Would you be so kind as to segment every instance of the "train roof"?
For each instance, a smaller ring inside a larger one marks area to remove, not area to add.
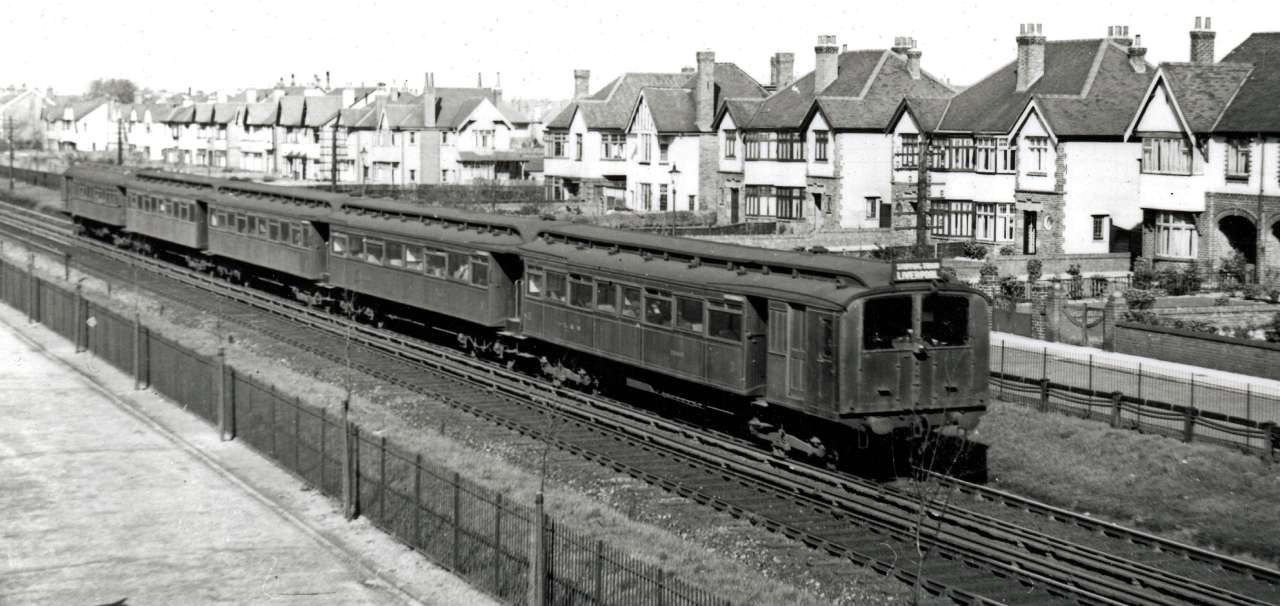
[[[543,227],[539,235],[568,241],[575,245],[582,244],[587,248],[609,248],[618,247],[618,251],[653,257],[674,257],[686,262],[696,259],[703,264],[731,266],[736,270],[788,274],[830,281],[841,281],[866,288],[890,285],[892,278],[891,265],[887,262],[843,256],[785,251],[620,230],[595,226],[558,223]]]
[[[125,186],[130,178],[130,174],[126,170],[120,169],[112,169],[107,167],[78,165],[68,168],[63,174],[67,177],[73,179],[85,179],[108,183],[117,186]]]
[[[481,214],[440,207],[427,206],[390,200],[357,198],[351,197],[345,200],[341,208],[332,214],[333,223],[367,230],[378,231],[414,238],[425,239],[495,250],[512,250],[534,237],[545,222],[540,220],[498,215]]]
[[[134,178],[148,183],[161,182],[183,187],[201,188],[212,190],[223,180],[218,178],[159,170],[142,170],[133,174]]]
[[[343,194],[328,192],[313,187],[287,186],[259,183],[251,181],[219,179],[217,185],[220,190],[234,193],[236,195],[249,195],[261,197],[274,197],[285,198],[295,201],[302,201],[327,205],[332,208],[336,208],[350,197]]]

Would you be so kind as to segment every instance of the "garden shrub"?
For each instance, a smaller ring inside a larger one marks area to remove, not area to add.
[[[997,265],[989,260],[981,266],[979,271],[981,282],[986,283],[994,282],[998,276],[999,270]]]
[[[1022,299],[1023,288],[1022,284],[1015,276],[1007,276],[1001,280],[1000,285],[1001,291],[1004,296],[1015,299]]]
[[[1265,326],[1264,337],[1267,342],[1276,343],[1280,343],[1280,312],[1277,312],[1273,317],[1269,325]]]
[[[1255,284],[1245,284],[1242,290],[1244,298],[1248,300],[1261,300],[1264,295],[1264,289],[1261,285]]]
[[[1225,279],[1240,282],[1245,282],[1247,275],[1247,268],[1248,264],[1247,259],[1244,254],[1239,251],[1234,251],[1231,256],[1223,259],[1218,273]]]
[[[1003,245],[999,250],[999,255],[1003,256],[1017,255],[1017,250],[1015,246],[1011,245]]]
[[[972,241],[965,241],[962,246],[962,254],[964,257],[978,260],[985,259],[989,253],[989,249],[985,246],[979,243]]]
[[[1153,287],[1155,280],[1155,273],[1152,269],[1150,261],[1146,259],[1138,259],[1134,264],[1132,282],[1133,288],[1142,289],[1148,289]]]
[[[1126,303],[1130,310],[1148,310],[1153,306],[1156,299],[1156,294],[1153,290],[1145,289],[1132,288],[1125,291],[1124,296]]]
[[[1027,273],[1029,282],[1034,282],[1040,279],[1042,275],[1042,262],[1038,259],[1029,259],[1026,264]]]

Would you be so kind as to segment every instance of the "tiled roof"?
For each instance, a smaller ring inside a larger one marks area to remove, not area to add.
[[[935,128],[945,111],[951,99],[944,98],[928,98],[908,97],[902,101],[902,108],[911,113],[919,129],[928,132]]]
[[[1181,63],[1165,63],[1160,66],[1160,70],[1178,106],[1192,131],[1196,133],[1205,133],[1210,131],[1253,68],[1250,64],[1232,63],[1200,64]]]
[[[195,109],[193,121],[197,123],[204,124],[213,123],[213,116],[214,104],[210,103],[196,103],[194,106]]]
[[[278,99],[280,108],[279,120],[279,124],[283,126],[294,127],[303,125],[305,98],[300,96],[285,96]]]
[[[344,109],[340,110],[339,122],[346,128],[373,129],[377,129],[381,107],[377,104],[373,104],[357,109]]]
[[[536,158],[539,159],[544,155],[540,150],[535,153],[528,153],[518,150],[496,150],[489,153],[476,152],[472,151],[458,151],[459,162],[470,163],[497,162],[527,162]]]
[[[629,122],[642,90],[651,89],[683,90],[689,92],[695,88],[697,73],[627,73],[609,83],[595,93],[578,102],[571,103],[548,123],[548,128],[568,128],[575,112],[581,111],[588,126],[593,129],[624,129]],[[764,97],[765,91],[758,83],[735,64],[719,62],[715,64],[716,106],[727,99],[751,99]],[[683,109],[683,102],[676,101],[672,93],[665,101],[674,108],[678,105]],[[676,124],[685,120],[686,116],[681,115],[666,119],[667,123]],[[692,120],[692,111],[687,119]],[[682,129],[686,132],[697,129]]]
[[[214,103],[212,122],[219,124],[229,124],[235,121],[236,118],[244,106],[244,103]]]
[[[498,104],[498,109],[507,120],[513,124],[528,124],[532,122],[530,118],[518,109],[507,103],[503,102]]]
[[[257,126],[270,126],[275,125],[278,114],[279,103],[275,99],[248,105],[246,121],[246,125]]]
[[[845,129],[884,129],[904,97],[949,97],[953,91],[931,75],[925,74],[913,80],[902,55],[881,49],[848,51],[839,55],[836,79],[822,91],[814,92],[815,75],[811,71],[787,87],[776,91],[757,107],[748,120],[736,120],[740,128],[755,129],[798,128],[803,125],[816,102],[831,127]]]
[[[342,107],[342,101],[341,97],[325,96],[305,97],[305,104],[304,125],[310,127],[319,127],[329,122],[335,118]]]
[[[696,107],[693,91],[685,88],[646,88],[641,92],[658,131],[664,133],[682,133],[697,132],[696,117]]]
[[[1150,65],[1143,74],[1136,72],[1130,64],[1126,47],[1105,39],[1048,41],[1045,46],[1045,73],[1025,91],[1017,92],[1016,60],[956,96],[949,105],[938,129],[944,131],[991,133],[1006,133],[1010,131],[1033,96],[1058,136],[1116,136],[1124,133],[1154,73]]]
[[[1280,132],[1280,75],[1280,32],[1253,34],[1224,57],[1223,62],[1250,63],[1256,68],[1247,78],[1216,125],[1215,130],[1225,132]]]
[[[456,128],[460,127],[476,108],[483,102],[484,98],[478,97],[448,98],[440,97],[438,103],[439,111],[437,115],[437,126]]]
[[[163,122],[183,124],[194,122],[195,112],[195,107],[190,105],[188,106],[180,106],[176,107],[170,112],[168,116],[163,119]]]
[[[79,100],[68,100],[48,107],[45,111],[46,120],[58,120],[62,119],[67,108],[71,108],[73,119],[77,121],[108,102],[107,98],[95,98],[97,99]]]

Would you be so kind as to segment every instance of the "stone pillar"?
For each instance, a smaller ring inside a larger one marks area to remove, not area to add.
[[[1120,292],[1111,292],[1104,304],[1102,325],[1103,329],[1103,341],[1102,346],[1105,351],[1115,351],[1116,331],[1116,324],[1127,307]]]
[[[1060,326],[1064,298],[1059,281],[1051,284],[1043,284],[1037,289],[1029,282],[1028,287],[1031,291],[1032,310],[1031,327],[1033,338],[1052,342],[1057,340]]]

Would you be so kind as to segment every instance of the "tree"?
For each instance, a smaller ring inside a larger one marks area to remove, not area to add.
[[[110,79],[95,79],[90,83],[89,92],[90,97],[108,97],[119,103],[134,103],[138,87],[132,80],[124,79],[108,78]]]

